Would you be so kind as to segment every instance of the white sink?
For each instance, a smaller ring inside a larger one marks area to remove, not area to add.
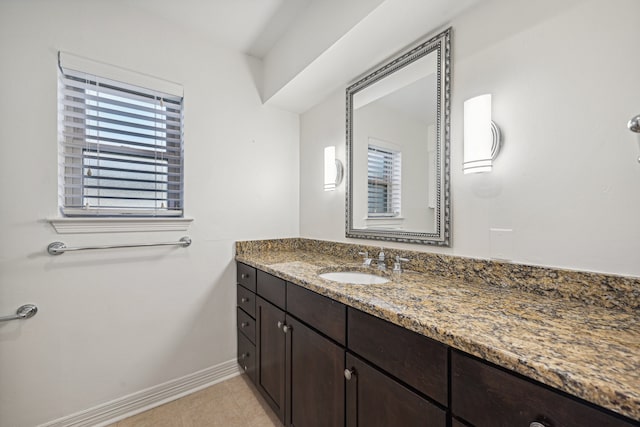
[[[383,284],[389,282],[389,279],[376,275],[367,273],[357,272],[329,272],[327,273],[319,274],[319,277],[332,281],[344,283],[359,284]]]

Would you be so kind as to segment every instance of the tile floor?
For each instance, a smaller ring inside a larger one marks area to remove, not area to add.
[[[253,387],[245,375],[240,375],[184,397],[123,420],[111,425],[110,427],[237,427],[282,427],[282,425],[263,399]]]

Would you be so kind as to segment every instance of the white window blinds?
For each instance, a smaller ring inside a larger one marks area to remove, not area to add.
[[[401,152],[369,144],[368,147],[368,216],[373,217],[378,216],[387,217],[400,215],[401,203]]]
[[[63,214],[69,216],[183,216],[183,126],[182,97],[163,93],[73,70],[61,68],[59,75],[59,103],[60,203]]]

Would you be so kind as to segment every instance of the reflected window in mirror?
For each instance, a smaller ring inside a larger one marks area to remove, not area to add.
[[[368,218],[385,217],[396,217],[400,216],[401,208],[401,152],[393,149],[382,147],[381,141],[371,139],[368,147]],[[377,143],[378,145],[371,144],[371,142]]]

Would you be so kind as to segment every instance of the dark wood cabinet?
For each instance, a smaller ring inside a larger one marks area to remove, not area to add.
[[[237,263],[237,283],[247,289],[253,292],[256,292],[256,281],[257,277],[256,275],[257,271],[254,267],[241,263]]]
[[[243,370],[254,384],[256,380],[256,356],[255,352],[256,348],[254,344],[250,342],[244,334],[238,332],[237,339],[238,353],[237,357],[238,363]]]
[[[346,346],[346,305],[291,283],[287,283],[287,312],[343,346]]]
[[[448,350],[447,346],[411,331],[355,309],[348,308],[348,349],[353,352],[444,406],[448,405]]]
[[[451,426],[454,427],[468,427],[468,424],[462,422],[454,418],[452,418],[452,422]]]
[[[257,296],[256,309],[256,384],[260,392],[285,425],[289,426],[304,427],[338,426],[344,424],[344,348],[289,314],[265,298],[272,298],[281,303],[289,298],[282,293],[292,289],[294,311],[304,317],[315,317],[314,313],[323,307],[314,304],[317,300],[314,293],[289,284],[285,287],[277,278],[258,272],[257,289],[262,296]],[[342,328],[344,328],[346,311],[343,306]],[[334,319],[329,322],[332,326],[337,320]],[[323,320],[319,323],[323,325],[327,322]],[[344,339],[344,329],[341,335]]]
[[[347,427],[387,427],[391,426],[414,427],[446,427],[447,412],[440,408],[352,354],[348,353],[346,359],[347,372],[346,401],[347,412],[346,421]]]
[[[252,344],[255,344],[255,319],[238,307],[237,310],[237,327],[239,332],[247,337]]]
[[[284,310],[286,306],[286,282],[283,280],[267,273],[257,270],[256,293],[274,305]]]
[[[255,299],[256,295],[251,291],[247,289],[240,285],[237,285],[237,306],[252,317],[256,318],[255,317]]]
[[[287,425],[298,427],[331,427],[344,425],[344,408],[345,404],[343,371],[345,352],[344,348],[326,338],[287,314],[287,336],[288,346],[290,350],[287,367],[290,373],[290,380],[288,392],[290,412],[287,418]]]
[[[250,288],[255,289],[255,285],[256,269],[247,265],[238,263],[237,272],[237,361],[241,368],[254,384],[256,379],[256,360],[255,331],[255,294]]]
[[[256,384],[261,394],[284,423],[286,408],[285,404],[286,342],[283,330],[285,323],[285,312],[260,297],[257,297],[256,306],[256,350],[257,356],[256,363],[257,369]]]
[[[452,351],[452,396],[451,407],[453,414],[473,426],[480,427],[499,427],[528,426],[532,423],[536,422],[545,427],[629,427],[640,424],[626,421],[614,414],[610,414],[599,408],[502,369],[495,367],[457,351]]]
[[[286,427],[396,427],[511,427],[537,425],[552,427],[632,427],[640,424],[507,370],[495,366],[401,327],[239,262],[237,294],[238,362]]]

